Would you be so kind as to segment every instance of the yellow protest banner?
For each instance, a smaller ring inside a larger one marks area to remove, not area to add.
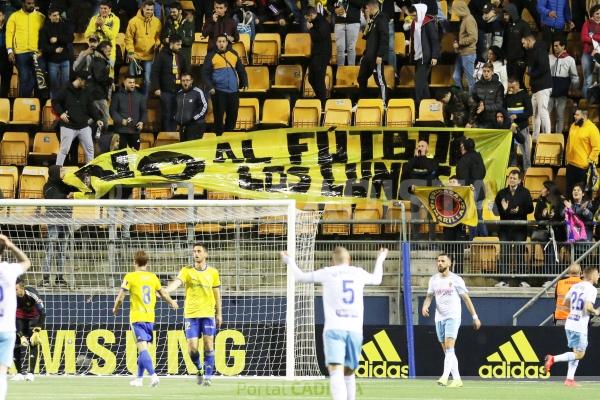
[[[400,177],[403,164],[413,157],[417,141],[423,139],[429,142],[430,155],[439,161],[439,175],[448,176],[453,173],[458,155],[458,142],[463,135],[475,139],[477,151],[481,152],[487,170],[486,183],[493,188],[503,187],[512,137],[511,131],[417,127],[411,128],[375,128],[371,129],[349,128],[340,129],[314,128],[306,129],[300,128],[228,133],[221,136],[208,136],[203,139],[136,151],[129,148],[101,155],[74,173],[67,175],[64,180],[92,197],[101,197],[117,185],[142,186],[188,182],[211,191],[231,193],[241,198],[256,199],[270,199],[293,198],[303,202],[330,202],[354,203],[364,200],[394,200],[405,196],[400,190]]]
[[[462,223],[469,226],[477,226],[478,219],[476,206],[473,189],[468,186],[461,186],[457,187],[414,187],[414,194],[428,211],[434,221],[443,226],[452,227]]]

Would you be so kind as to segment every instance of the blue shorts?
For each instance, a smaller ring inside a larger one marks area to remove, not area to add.
[[[0,365],[4,365],[8,368],[12,366],[13,362],[13,353],[16,337],[16,332],[0,332]]]
[[[202,336],[215,336],[216,332],[216,326],[214,318],[185,318],[185,334],[187,339],[198,338]]]
[[[582,333],[569,330],[565,330],[568,342],[568,347],[574,350],[583,352],[586,350],[588,343],[587,334]]]
[[[325,361],[325,365],[336,364],[343,365],[354,370],[358,368],[363,338],[361,334],[354,332],[339,330],[326,330],[323,334]]]
[[[131,324],[132,329],[137,342],[152,342],[153,338],[153,327],[154,323],[146,322],[137,322]]]
[[[440,321],[436,322],[436,331],[439,343],[443,343],[447,339],[456,339],[457,337],[461,321],[459,319],[455,319],[449,318],[451,319],[447,319]]]

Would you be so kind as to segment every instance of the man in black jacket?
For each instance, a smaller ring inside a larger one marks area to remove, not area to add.
[[[52,97],[56,96],[62,86],[69,82],[70,62],[73,37],[72,27],[60,18],[60,10],[52,6],[49,11],[48,17],[39,33],[39,46],[47,65],[49,77],[50,91]]]
[[[147,113],[146,101],[143,95],[136,90],[135,81],[135,76],[129,74],[124,81],[123,86],[113,96],[111,101],[110,112],[111,117],[114,123],[114,132],[119,134],[119,148],[122,149],[128,146],[139,151],[140,133],[143,128]]]
[[[194,86],[192,75],[185,72],[182,76],[182,88],[177,94],[176,101],[177,107],[176,109],[175,120],[179,127],[182,141],[201,139],[205,131],[205,118],[208,107],[206,98],[202,90]]]
[[[496,116],[496,112],[503,109],[504,101],[504,87],[494,75],[493,63],[486,63],[482,70],[482,79],[476,82],[472,94],[472,108],[470,121],[468,127],[475,125],[479,128],[492,128],[495,124]]]
[[[165,47],[168,47],[171,35],[179,35],[182,40],[181,54],[184,59],[186,67],[188,70],[191,66],[191,50],[195,37],[195,29],[192,12],[184,17],[182,7],[179,2],[175,2],[170,5],[170,14],[161,32],[161,38]]]
[[[551,133],[551,124],[549,110],[549,103],[552,90],[552,79],[549,61],[549,57],[547,45],[543,42],[537,41],[534,35],[530,34],[522,39],[522,45],[527,50],[528,70],[532,94],[532,101],[534,125],[533,140],[536,141],[539,133]]]
[[[60,150],[57,156],[56,165],[62,166],[71,146],[73,139],[77,137],[84,148],[85,154],[85,163],[90,162],[94,157],[94,145],[92,137],[92,131],[88,123],[90,119],[97,121],[96,124],[100,129],[104,126],[99,112],[93,104],[92,99],[89,93],[85,88],[87,78],[87,74],[75,73],[75,79],[63,87],[52,101],[52,106],[55,112],[60,115],[61,124],[60,131]]]
[[[517,77],[522,87],[524,87],[523,79],[526,68],[526,54],[521,42],[523,38],[531,34],[528,24],[520,18],[520,14],[514,4],[508,4],[505,8],[504,19],[506,24],[503,39],[503,51],[506,56],[507,73],[509,77]]]
[[[87,88],[94,100],[94,105],[101,115],[101,119],[105,128],[108,127],[109,113],[109,106],[108,101],[114,80],[111,76],[111,66],[110,57],[112,49],[112,44],[108,41],[103,41],[98,44],[96,51],[93,54],[90,66],[90,74],[87,84]]]
[[[422,99],[430,98],[429,85],[429,79],[431,67],[436,65],[440,55],[440,46],[437,27],[434,18],[426,14],[427,12],[427,6],[423,4],[416,4],[408,7],[408,13],[414,18],[411,25],[411,46],[410,59],[415,63],[415,104],[419,104]],[[421,40],[416,40],[419,36]]]
[[[175,101],[176,95],[181,86],[181,77],[183,73],[188,72],[185,61],[180,52],[182,45],[182,39],[179,35],[175,34],[169,37],[169,45],[160,51],[153,64],[152,76],[152,81],[158,84],[155,94],[160,97],[161,107],[161,130],[171,132],[176,130],[176,124],[173,118],[176,106]]]
[[[495,211],[500,217],[501,221],[526,221],[528,214],[534,211],[532,199],[529,190],[521,185],[522,175],[518,170],[513,170],[508,177],[508,186],[497,193],[495,200]],[[498,232],[499,238],[501,242],[521,242],[514,246],[514,252],[516,256],[514,260],[516,266],[525,266],[525,242],[527,238],[527,225],[500,225]],[[509,243],[501,243],[501,250],[500,271],[507,274],[511,258],[511,252],[513,245]]]
[[[449,90],[438,92],[437,100],[443,103],[444,124],[449,127],[459,127],[464,128],[469,121],[471,108],[470,97],[468,93],[453,85]]]
[[[327,96],[325,81],[326,72],[332,52],[331,39],[331,29],[329,24],[323,15],[319,14],[314,7],[309,7],[306,12],[307,26],[311,39],[311,57],[309,67],[309,75],[308,79],[315,93],[315,97],[319,99],[324,108]]]
[[[508,91],[505,100],[506,109],[511,121],[511,128],[514,133],[514,139],[522,151],[523,158],[522,171],[524,174],[531,165],[531,148],[529,134],[529,118],[532,114],[532,109],[531,98],[526,90],[522,89],[517,78],[511,77],[508,81]],[[513,150],[511,150],[511,160],[516,160],[516,151],[513,145]]]
[[[359,94],[360,98],[368,98],[368,91],[367,86],[369,77],[372,75],[380,91],[380,95],[385,105],[387,99],[386,92],[386,84],[384,74],[384,61],[387,57],[389,42],[389,30],[387,17],[381,12],[378,0],[369,0],[365,8],[365,17],[367,21],[363,36],[366,41],[365,50],[361,59],[359,72],[357,80],[359,85]]]
[[[459,144],[460,156],[457,162],[456,169],[456,176],[462,186],[473,186],[475,193],[475,199],[477,203],[478,220],[482,220],[483,202],[485,197],[484,184],[484,179],[486,175],[486,168],[480,153],[475,150],[475,143],[473,139],[469,138],[463,138]],[[478,224],[477,228],[470,228],[470,232],[471,238],[475,236],[488,236],[487,228],[485,224]]]

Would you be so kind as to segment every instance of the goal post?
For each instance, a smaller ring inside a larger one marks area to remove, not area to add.
[[[77,373],[105,375],[134,373],[135,340],[129,330],[129,304],[127,300],[118,316],[111,315],[112,306],[123,276],[133,269],[133,255],[138,249],[149,253],[149,269],[158,275],[164,287],[175,277],[182,267],[192,265],[192,248],[194,243],[204,243],[209,254],[207,263],[220,271],[223,302],[223,325],[215,338],[216,372],[223,375],[299,377],[320,375],[316,354],[314,310],[314,290],[312,285],[298,285],[278,256],[283,249],[296,258],[301,269],[314,270],[314,244],[320,212],[316,211],[298,211],[293,200],[24,200],[0,199],[0,232],[6,235],[30,257],[33,266],[25,276],[25,282],[39,290],[48,310],[38,368],[41,373]],[[195,368],[187,355],[183,325],[183,292],[181,288],[172,294],[178,300],[180,310],[170,310],[162,300],[157,300],[154,345],[150,348],[159,374],[194,374]],[[4,256],[10,262],[13,256],[6,251]]]

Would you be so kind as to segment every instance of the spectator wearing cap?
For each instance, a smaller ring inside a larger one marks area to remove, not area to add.
[[[570,30],[576,26],[572,21],[569,0],[537,0],[537,10],[539,14],[542,33],[542,40],[547,48],[550,46],[558,35],[564,35],[565,29]]]
[[[71,26],[61,19],[60,10],[52,6],[49,10],[48,17],[41,30],[39,39],[41,51],[47,65],[48,71],[51,97],[55,97],[59,89],[69,81],[71,52],[73,39],[73,34]]]
[[[101,0],[99,3],[99,14],[92,16],[86,29],[84,35],[89,40],[93,35],[98,42],[108,40],[111,45],[111,53],[109,58],[113,67],[116,59],[116,41],[120,28],[120,18],[112,12],[112,2],[109,0]]]
[[[539,133],[551,133],[551,122],[548,108],[552,89],[552,79],[549,62],[547,44],[537,41],[534,35],[531,34],[522,39],[522,46],[527,50],[528,71],[532,94],[533,115],[534,123],[533,140],[536,141]]]
[[[478,30],[477,23],[466,4],[463,0],[455,0],[452,6],[452,13],[458,16],[460,20],[460,25],[458,39],[454,43],[454,48],[458,55],[456,61],[453,79],[456,87],[462,88],[463,73],[467,79],[469,92],[471,92],[475,83],[474,72],[474,66],[476,59],[476,51],[478,39]]]
[[[144,121],[146,120],[147,112],[146,102],[143,96],[136,89],[135,76],[129,75],[125,79],[121,88],[112,96],[110,108],[110,115],[114,122],[114,132],[119,135],[119,148],[129,147],[138,150],[139,146],[140,133],[144,126]]]
[[[168,18],[165,23],[164,29],[162,30],[161,35],[164,46],[168,46],[170,36],[176,34],[181,37],[182,43],[181,54],[187,67],[191,67],[191,49],[194,42],[195,30],[193,13],[189,13],[185,16],[181,5],[178,1],[171,4]]]
[[[62,166],[74,139],[78,138],[84,149],[86,163],[90,162],[94,157],[94,145],[92,135],[92,130],[88,122],[90,120],[95,120],[98,127],[102,128],[103,124],[100,113],[94,105],[90,93],[86,88],[87,74],[79,72],[74,74],[74,79],[59,90],[56,97],[52,99],[52,105],[54,112],[60,116],[60,150],[57,156],[56,165]]]
[[[225,131],[232,131],[235,127],[237,119],[239,104],[239,91],[245,89],[248,85],[248,79],[244,66],[236,52],[228,49],[228,39],[226,35],[220,35],[217,39],[217,50],[208,54],[205,60],[202,71],[202,80],[212,97],[212,101],[214,117],[215,132],[220,135]],[[223,124],[223,118],[226,114],[225,124]]]
[[[6,29],[6,44],[9,61],[17,67],[19,83],[19,97],[32,97],[36,81],[33,58],[35,53],[39,52],[39,32],[43,25],[45,19],[44,15],[35,9],[35,0],[22,0],[22,6],[21,10],[12,13],[8,19]]]
[[[154,16],[154,2],[151,0],[145,0],[135,17],[130,20],[128,24],[125,36],[125,45],[127,53],[127,60],[129,63],[129,73],[138,76],[140,67],[144,77],[144,84],[141,92],[147,98],[151,85],[151,74],[153,61],[155,56],[155,52],[159,49],[161,43],[160,36],[162,25],[159,19]]]
[[[88,38],[88,48],[80,52],[79,54],[73,63],[73,72],[89,72],[92,59],[92,55],[93,55],[98,45],[98,39],[94,34]]]
[[[176,131],[176,123],[173,117],[176,105],[175,101],[177,93],[181,87],[181,75],[189,71],[181,53],[182,41],[180,35],[174,34],[169,37],[169,44],[160,51],[153,66],[152,75],[152,80],[156,87],[154,93],[160,98],[161,106],[161,129],[164,131]]]
[[[237,30],[237,25],[232,17],[228,13],[228,6],[226,0],[214,0],[214,11],[211,17],[207,17],[202,30],[202,37],[209,37],[208,48],[208,52],[214,51],[216,48],[216,41],[218,36],[223,35],[227,37],[229,44],[239,41],[239,34]]]
[[[521,19],[516,6],[513,4],[508,4],[505,8],[504,20],[506,24],[503,41],[503,50],[506,57],[508,76],[513,76],[518,78],[523,88],[524,86],[523,80],[527,64],[526,54],[521,42],[523,38],[531,34],[528,24]]]
[[[483,26],[481,27],[485,33],[485,48],[488,49],[492,46],[496,46],[502,48],[503,43],[504,27],[503,18],[499,15],[496,7],[489,3],[488,3],[483,6],[482,12]]]
[[[549,104],[549,113],[556,112],[556,124],[553,132],[558,133],[563,133],[565,126],[565,112],[569,90],[572,87],[576,87],[580,84],[575,59],[569,55],[566,49],[566,43],[564,38],[557,38],[553,44],[553,51],[549,56],[549,60],[552,79],[552,91]]]

